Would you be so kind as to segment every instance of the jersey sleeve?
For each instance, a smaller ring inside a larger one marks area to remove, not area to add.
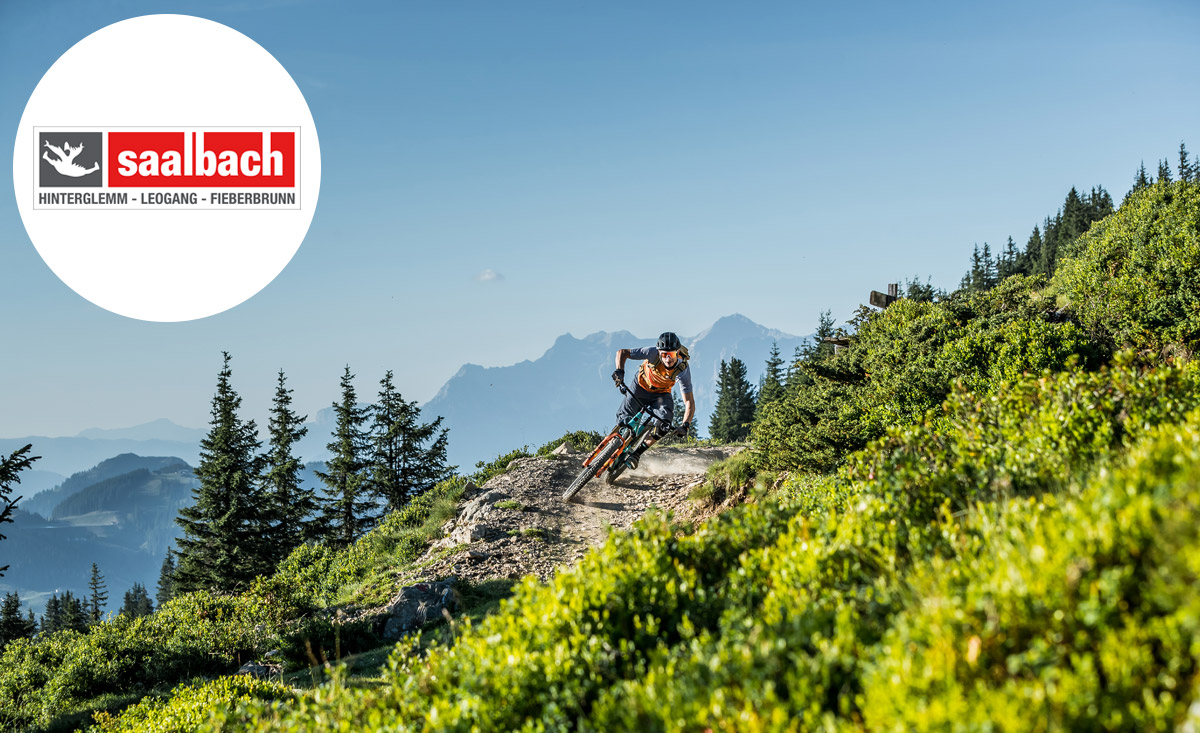
[[[629,349],[629,358],[636,360],[643,360],[650,359],[653,363],[657,358],[657,349],[654,347],[639,347],[635,348]]]
[[[690,363],[679,375],[677,380],[680,385],[681,393],[684,394],[688,394],[692,393],[692,381],[690,367]]]

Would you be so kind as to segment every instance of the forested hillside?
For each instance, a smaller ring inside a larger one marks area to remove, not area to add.
[[[1200,599],[1195,592],[1200,566],[1200,371],[1193,357],[1200,340],[1200,187],[1189,167],[1179,180],[1139,184],[1115,212],[1094,221],[1031,272],[1012,271],[946,294],[916,290],[883,310],[862,309],[850,324],[848,347],[812,347],[786,367],[752,418],[750,460],[733,458],[750,500],[694,527],[655,512],[545,583],[529,577],[491,614],[399,643],[370,685],[335,669],[320,686],[226,677],[198,681],[95,721],[98,730],[290,729],[619,730],[999,729],[1164,730],[1186,723],[1200,686]],[[347,548],[305,544],[239,595],[188,592],[145,619],[116,618],[89,631],[9,643],[0,662],[0,708],[11,726],[46,725],[96,696],[169,686],[197,675],[220,676],[274,648],[303,666],[302,649],[357,651],[370,647],[359,626],[330,612],[364,596],[387,565],[411,562],[430,540],[467,479],[457,476],[418,496]],[[475,475],[477,482],[504,469],[509,455]]]

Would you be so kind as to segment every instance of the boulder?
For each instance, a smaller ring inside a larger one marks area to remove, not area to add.
[[[440,582],[430,582],[417,584],[402,588],[396,597],[385,607],[382,636],[385,640],[394,641],[432,621],[439,620],[454,607],[453,591],[449,584]]]
[[[490,490],[464,503],[456,521],[457,527],[478,522],[485,518],[492,511],[494,503],[510,498],[503,491]]]
[[[248,675],[255,678],[262,679],[270,679],[279,676],[282,671],[282,665],[278,664],[265,664],[252,661],[244,664],[240,667],[236,674],[241,675]]]
[[[567,456],[574,455],[578,453],[568,441],[565,441],[554,449],[551,454],[559,456]]]

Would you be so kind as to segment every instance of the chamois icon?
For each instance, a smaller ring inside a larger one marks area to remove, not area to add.
[[[85,169],[73,161],[84,148],[83,142],[72,148],[69,143],[65,141],[62,148],[52,145],[48,141],[44,141],[44,146],[58,156],[57,160],[51,158],[49,152],[43,152],[42,157],[48,162],[62,175],[72,177],[81,177],[99,170],[99,163],[95,163],[90,169]]]

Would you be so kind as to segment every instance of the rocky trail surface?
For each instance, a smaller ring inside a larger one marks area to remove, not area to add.
[[[444,526],[445,537],[434,544],[424,558],[415,563],[407,581],[453,579],[475,582],[496,578],[514,579],[531,573],[547,581],[562,564],[572,564],[590,548],[604,542],[610,529],[626,530],[651,507],[671,511],[681,518],[689,516],[688,494],[703,482],[708,466],[735,453],[737,448],[657,447],[645,453],[638,469],[627,472],[612,486],[594,477],[569,503],[560,497],[580,468],[584,454],[569,452],[560,447],[558,455],[516,459],[506,472],[467,492],[456,517]]]

